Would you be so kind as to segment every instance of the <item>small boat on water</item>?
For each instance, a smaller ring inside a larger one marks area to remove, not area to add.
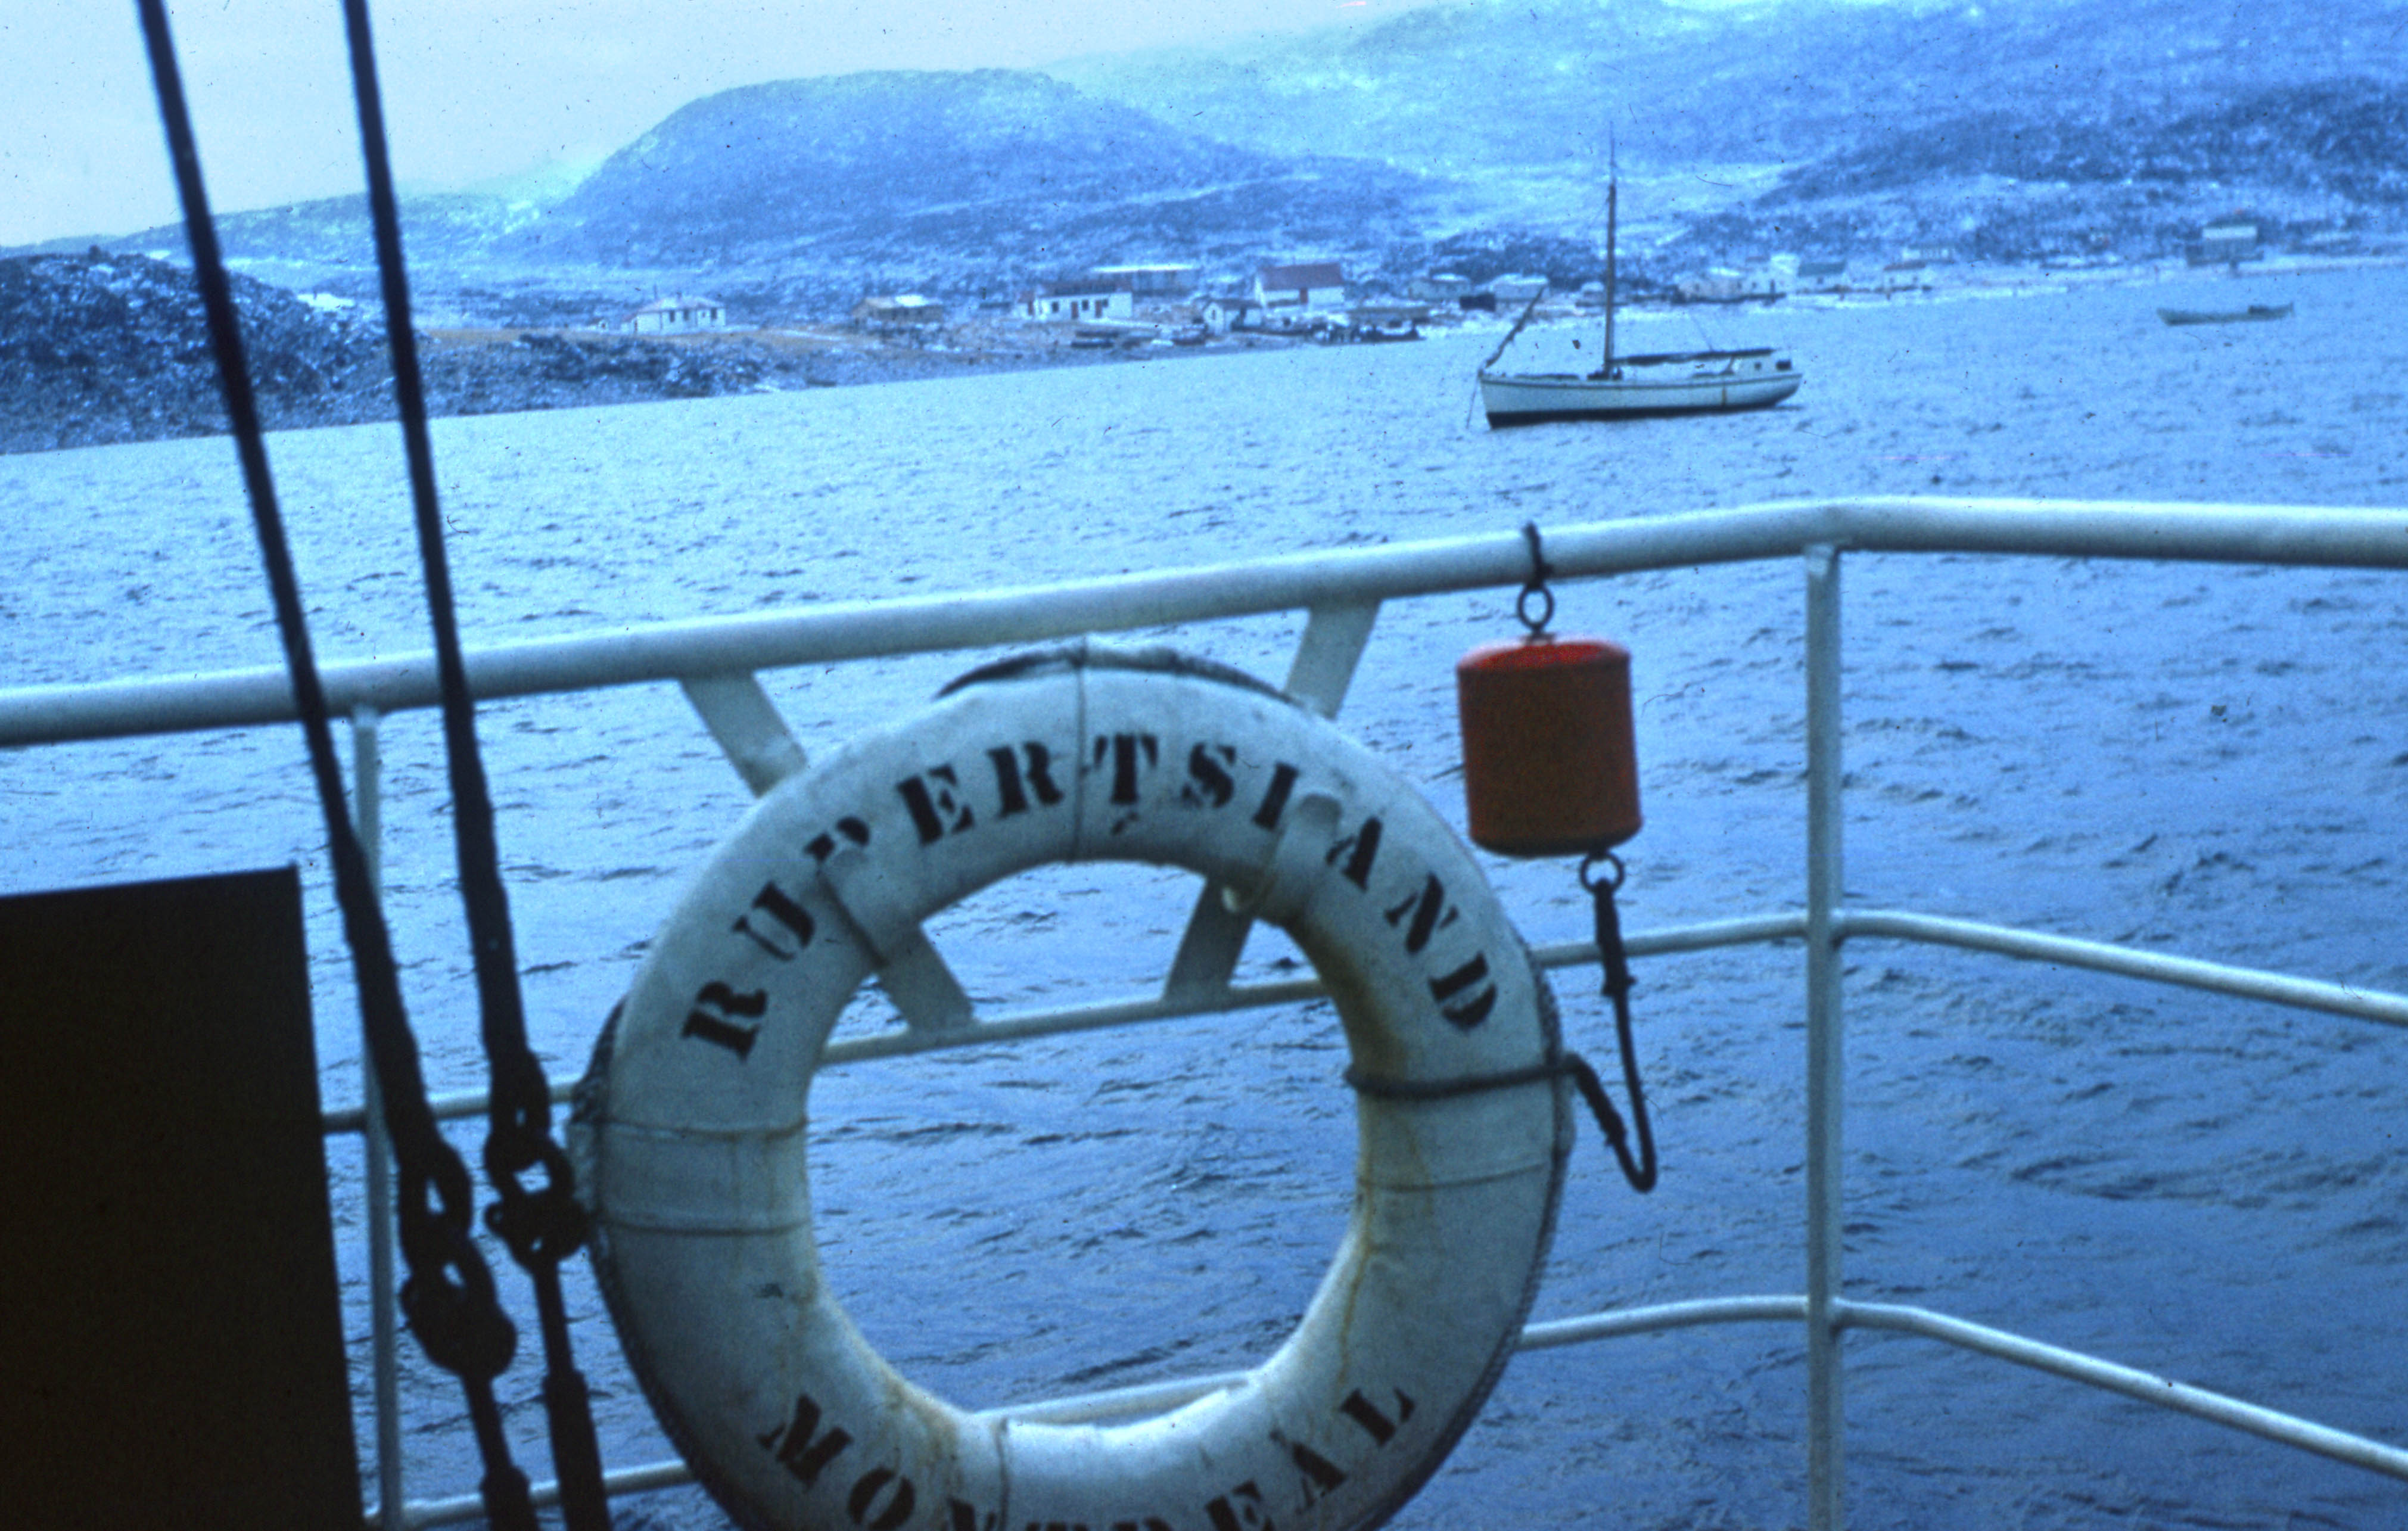
[[[1491,371],[1536,308],[1535,298],[1478,373],[1484,412],[1491,428],[1561,421],[1620,420],[1688,414],[1727,413],[1771,407],[1796,393],[1804,378],[1788,358],[1769,347],[1615,356],[1614,344],[1618,177],[1609,181],[1607,262],[1604,289],[1605,331],[1601,364],[1591,373],[1512,373]]]
[[[1594,374],[1481,374],[1484,408],[1492,427],[1555,421],[1632,419],[1698,413],[1731,412],[1770,407],[1796,393],[1803,375],[1771,348],[1635,355],[1617,358]]]
[[[1144,346],[1159,333],[1154,325],[1105,321],[1076,324],[1070,345],[1073,350],[1113,350]]]
[[[2292,315],[2294,306],[2286,303],[2279,306],[2253,305],[2240,310],[2191,310],[2161,308],[2157,311],[2162,322],[2169,326],[2269,321],[2286,319]]]

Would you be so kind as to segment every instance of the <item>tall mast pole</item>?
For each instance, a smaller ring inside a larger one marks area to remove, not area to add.
[[[1603,355],[1600,375],[1611,372],[1614,356],[1614,318],[1616,300],[1618,160],[1610,133],[1609,161],[1610,165],[1608,215],[1608,247],[1605,278],[1605,323]]]
[[[1614,350],[1614,314],[1616,299],[1616,211],[1618,184],[1610,180],[1608,216],[1608,255],[1605,276],[1605,299],[1604,369],[1610,370],[1613,363]]]

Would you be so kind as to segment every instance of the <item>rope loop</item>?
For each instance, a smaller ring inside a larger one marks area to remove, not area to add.
[[[439,1258],[423,1260],[412,1256],[410,1276],[402,1283],[398,1302],[427,1357],[471,1386],[489,1383],[509,1366],[515,1351],[516,1330],[499,1307],[491,1273],[466,1228],[445,1224],[437,1230],[442,1250]]]
[[[557,1266],[583,1245],[588,1230],[588,1215],[575,1196],[573,1172],[565,1150],[547,1135],[535,1138],[536,1156],[506,1169],[489,1154],[488,1171],[497,1188],[498,1199],[486,1209],[485,1223],[509,1247],[514,1259],[523,1266]],[[545,1171],[545,1182],[530,1189],[519,1175],[538,1166]],[[499,1138],[489,1141],[489,1148],[498,1145]]]

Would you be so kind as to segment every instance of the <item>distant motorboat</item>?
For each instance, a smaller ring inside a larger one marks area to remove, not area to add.
[[[1774,406],[1797,392],[1804,378],[1788,358],[1770,348],[1717,350],[1616,357],[1614,351],[1614,311],[1618,177],[1609,181],[1607,262],[1604,288],[1604,361],[1591,373],[1501,373],[1490,371],[1537,308],[1535,297],[1478,373],[1484,408],[1491,428],[1564,421],[1600,421],[1751,410]]]
[[[2292,316],[2293,305],[2287,303],[2278,306],[2253,305],[2240,310],[2190,310],[2160,308],[2157,311],[2162,322],[2171,326],[2281,320]]]
[[[1148,344],[1160,334],[1158,326],[1153,324],[1110,321],[1081,322],[1075,326],[1070,345],[1074,350],[1106,350],[1139,347]]]
[[[1356,309],[1344,334],[1334,337],[1360,343],[1373,343],[1415,340],[1422,338],[1417,322],[1427,314],[1426,308],[1419,306],[1406,308],[1375,306]]]

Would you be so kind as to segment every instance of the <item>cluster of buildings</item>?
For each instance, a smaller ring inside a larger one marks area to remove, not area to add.
[[[1306,328],[1326,324],[1354,311],[1341,266],[1334,261],[1262,265],[1241,291],[1197,294],[1196,265],[1176,263],[1097,266],[1077,277],[1042,283],[1018,295],[1010,310],[1022,320],[1088,326],[1158,322],[1165,308],[1184,310],[1182,317],[1211,333]],[[677,293],[656,298],[610,322],[617,333],[646,336],[706,333],[728,328],[725,307],[713,298]],[[849,319],[860,328],[889,333],[932,330],[946,323],[946,306],[920,293],[866,296],[852,308]]]
[[[1014,309],[1019,318],[1040,322],[1067,322],[1092,325],[1139,322],[1138,308],[1185,306],[1194,322],[1213,334],[1225,335],[1238,330],[1287,328],[1333,319],[1351,308],[1341,266],[1336,261],[1261,265],[1244,291],[1197,294],[1197,268],[1190,265],[1168,264],[1097,266],[1077,277],[1042,283],[1020,295]]]
[[[1365,304],[1353,299],[1340,262],[1313,261],[1259,265],[1249,282],[1226,290],[1199,293],[1197,265],[1168,263],[1100,265],[1070,278],[1045,281],[1018,294],[1007,310],[1022,321],[1103,329],[1181,322],[1204,333],[1317,331],[1341,324],[1408,325],[1439,306],[1466,310],[1511,310],[1550,293],[1544,276],[1508,274],[1481,284],[1449,272],[1422,276],[1408,284],[1409,304]],[[1774,255],[1757,270],[1717,266],[1679,279],[1669,294],[1683,303],[1738,303],[1772,300],[1786,294],[1909,291],[1928,284],[1927,269],[1956,261],[1953,248],[1904,248],[1897,259],[1852,275],[1847,259]],[[707,333],[729,328],[725,306],[708,296],[671,293],[616,318],[609,328],[636,336]],[[947,322],[946,306],[919,293],[865,296],[850,312],[855,326],[891,334],[933,331]],[[2264,258],[2258,227],[2245,212],[2205,225],[2186,252],[2193,265],[2234,264]],[[1602,308],[1602,283],[1591,279],[1569,296],[1579,307]]]

